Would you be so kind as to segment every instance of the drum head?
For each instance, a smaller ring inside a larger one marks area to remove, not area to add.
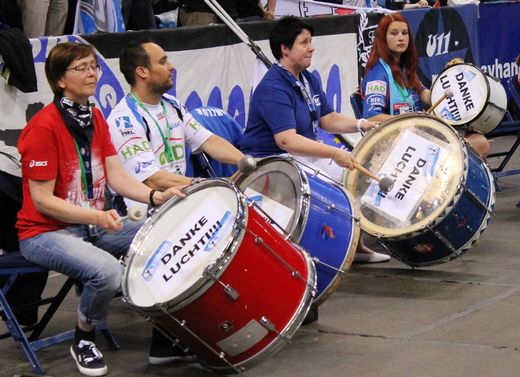
[[[454,96],[445,99],[433,110],[434,114],[444,119],[449,124],[455,126],[463,125],[471,122],[478,117],[485,108],[488,102],[490,89],[486,75],[478,68],[469,64],[457,64],[446,69],[438,76],[432,85],[431,92],[431,102],[434,103],[444,95],[446,90],[451,90]]]
[[[377,182],[356,170],[349,172],[346,182],[346,187],[360,205],[361,228],[371,234],[383,237],[396,237],[416,232],[443,216],[443,212],[458,193],[459,183],[464,179],[466,158],[464,147],[456,131],[435,117],[425,114],[407,114],[392,118],[381,127],[367,134],[352,152],[354,159],[380,177],[390,177],[395,183],[388,193],[381,192]]]
[[[307,207],[302,202],[302,195],[306,190],[309,191],[308,187],[303,185],[306,179],[292,158],[274,157],[267,157],[257,162],[257,169],[251,174],[246,176],[242,175],[238,177],[236,184],[245,195],[255,202],[279,225],[288,233],[292,235],[291,239],[295,242],[299,242],[305,224],[300,221],[302,213],[305,214]]]
[[[221,267],[225,259],[230,259],[239,241],[238,228],[237,224],[244,221],[245,214],[240,209],[243,205],[239,200],[238,194],[229,182],[222,180],[210,180],[190,186],[185,190],[187,198],[173,198],[162,206],[159,211],[147,220],[132,242],[127,260],[123,283],[123,294],[130,304],[143,309],[165,304],[172,306],[189,297],[209,280],[204,274],[205,268],[217,269]]]

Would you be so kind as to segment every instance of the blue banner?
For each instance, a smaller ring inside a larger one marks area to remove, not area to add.
[[[518,74],[518,67],[515,63],[515,59],[520,53],[520,2],[500,2],[498,3],[484,3],[480,5],[480,17],[478,21],[479,40],[480,48],[480,66],[488,72],[493,77],[500,79],[509,96],[509,93],[506,83],[507,79]]]
[[[424,85],[429,88],[434,78],[444,70],[446,64],[455,57],[462,58],[466,62],[479,65],[478,49],[477,16],[478,7],[474,4],[455,6],[427,9],[413,9],[402,12],[409,22],[412,30],[419,57],[419,76]],[[493,21],[489,26],[494,25]]]

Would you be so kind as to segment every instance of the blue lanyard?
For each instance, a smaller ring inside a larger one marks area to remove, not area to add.
[[[317,116],[317,110],[313,100],[311,94],[310,86],[307,79],[302,72],[303,83],[295,76],[290,72],[282,65],[278,61],[276,64],[287,73],[287,77],[292,85],[298,87],[306,103],[310,113],[311,117],[313,132],[316,137],[319,129],[319,122]]]

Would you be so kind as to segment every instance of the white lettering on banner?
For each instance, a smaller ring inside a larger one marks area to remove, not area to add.
[[[514,61],[501,63],[495,58],[494,64],[481,66],[482,69],[486,71],[492,76],[499,79],[506,79],[518,75],[519,69],[518,65]]]
[[[431,35],[433,34],[428,35],[428,40],[426,50],[427,56],[430,57],[437,56],[449,53],[450,40],[451,36],[451,31],[446,34],[442,33],[438,35]]]
[[[363,204],[368,206],[387,217],[404,225],[409,225],[412,214],[420,203],[423,195],[442,162],[448,155],[448,150],[439,143],[425,138],[413,132],[407,130],[400,134],[397,144],[377,174],[380,177],[390,177],[395,181],[392,189],[386,193],[379,190],[378,182],[372,182],[361,198]]]

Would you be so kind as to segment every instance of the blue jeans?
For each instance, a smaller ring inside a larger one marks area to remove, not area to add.
[[[86,225],[73,225],[60,230],[43,233],[20,242],[20,250],[22,255],[31,262],[66,275],[83,284],[83,288],[78,309],[79,319],[93,325],[104,321],[108,313],[109,303],[121,286],[123,269],[117,258],[126,254],[134,236],[143,223],[127,221],[121,231],[114,233],[108,233],[101,230],[99,236],[94,239],[90,239]]]

